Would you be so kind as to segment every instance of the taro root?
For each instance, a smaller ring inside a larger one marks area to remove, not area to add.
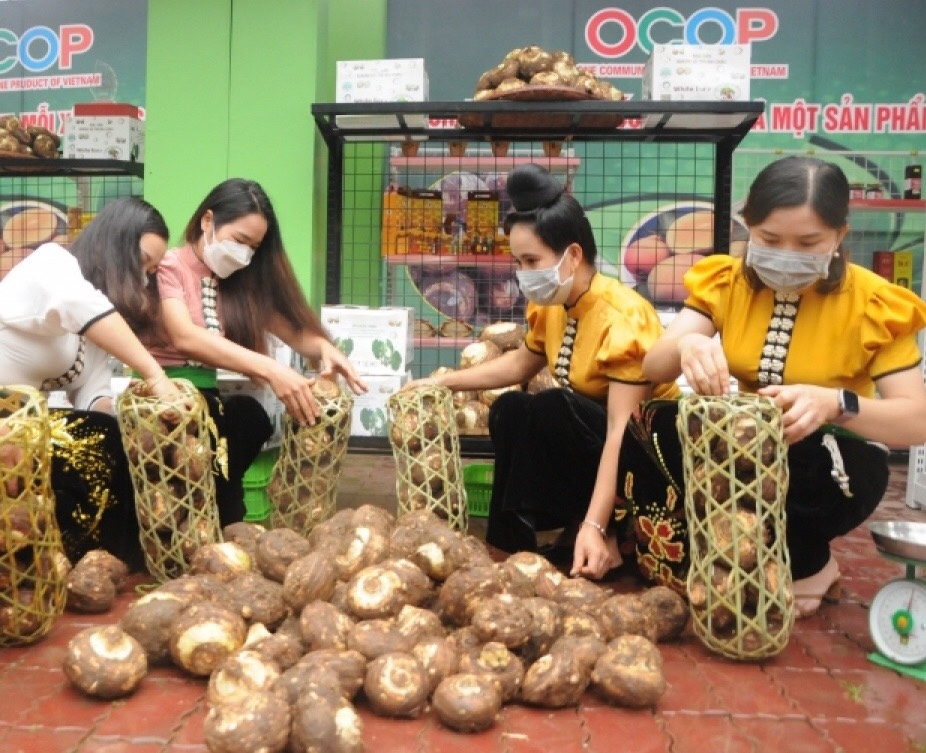
[[[709,527],[713,535],[713,550],[718,552],[728,565],[750,571],[757,565],[759,541],[768,542],[768,532],[761,523],[757,515],[747,510],[738,509],[733,517],[726,515],[717,515],[708,520]]]
[[[364,684],[364,692],[374,712],[382,716],[415,717],[420,714],[427,699],[429,685],[425,671],[411,653],[394,652],[381,655],[368,664]]]
[[[596,617],[577,606],[568,605],[562,608],[562,636],[592,636],[604,641],[604,631]]]
[[[129,571],[128,565],[114,555],[107,551],[102,549],[95,549],[87,552],[80,560],[75,567],[79,567],[82,565],[92,565],[102,567],[113,584],[114,587],[117,592],[124,588],[128,579]]]
[[[229,597],[229,589],[227,585],[211,574],[202,574],[198,575],[184,575],[165,582],[158,587],[156,592],[173,593],[189,599],[190,603],[201,601],[225,602]]]
[[[489,676],[468,673],[453,675],[442,680],[433,693],[432,706],[441,722],[447,727],[460,732],[477,732],[485,730],[493,724],[501,708],[502,702],[501,692],[498,683]]]
[[[488,425],[489,408],[486,404],[477,400],[468,400],[455,410],[455,416],[456,424],[459,431],[464,433],[473,431],[477,429],[487,429]]]
[[[583,578],[567,578],[560,583],[555,592],[553,600],[565,607],[572,606],[591,613],[610,596],[610,592]]]
[[[88,613],[102,613],[108,611],[111,607],[115,597],[116,589],[107,571],[103,566],[91,563],[74,567],[69,573],[67,579],[67,608],[72,611]]]
[[[522,551],[510,555],[506,560],[507,564],[518,569],[533,582],[543,573],[557,572],[555,568],[548,559],[539,554],[532,552]]]
[[[37,592],[29,589],[21,588],[0,602],[0,635],[9,638],[14,638],[19,642],[25,643],[33,641],[46,634],[50,626],[45,618],[55,609],[53,602],[55,597],[51,590]]]
[[[486,675],[496,680],[499,684],[504,702],[508,702],[516,697],[520,689],[525,671],[524,666],[520,659],[501,643],[495,642],[485,643],[480,650],[461,655],[459,669],[461,673],[472,673]]]
[[[348,580],[364,568],[381,562],[389,555],[389,537],[376,527],[360,525],[353,528],[341,536],[340,541],[336,539],[330,540],[337,544],[338,551],[334,556],[334,563],[337,569],[338,580]]]
[[[220,704],[210,708],[203,723],[203,733],[208,750],[212,753],[253,753],[258,750],[264,753],[280,753],[285,750],[290,734],[292,719],[289,705],[278,694],[262,691],[252,693],[237,703]]]
[[[200,548],[209,544],[214,543],[216,531],[214,521],[205,516],[190,516],[182,520],[175,531],[171,535],[172,541],[171,550],[179,548],[186,563],[188,563]]]
[[[423,542],[408,555],[408,559],[420,567],[424,573],[434,580],[442,582],[460,567],[467,563],[468,548],[464,545],[463,539],[444,522],[436,522],[421,528]]]
[[[596,611],[596,616],[601,627],[606,641],[628,634],[641,635],[653,642],[657,640],[658,631],[655,613],[648,604],[635,594],[615,594],[600,604]]]
[[[311,550],[311,545],[305,538],[292,529],[284,528],[269,530],[258,538],[256,552],[256,566],[267,578],[282,583],[288,566],[295,560],[308,554]]]
[[[714,603],[709,618],[709,629],[716,634],[725,631],[734,625],[736,616],[730,608],[721,603]],[[711,569],[711,587],[719,597],[727,596],[732,590],[734,586],[733,574],[729,569],[720,565],[713,565]],[[708,588],[706,584],[700,581],[689,583],[688,594],[689,603],[692,609],[702,612],[707,609],[708,593]]]
[[[335,670],[316,663],[308,663],[299,661],[280,675],[273,685],[273,690],[281,694],[288,700],[290,704],[294,704],[301,698],[323,699],[334,702],[346,699],[344,689]]]
[[[494,343],[501,351],[516,349],[523,341],[525,334],[524,328],[520,323],[499,321],[485,326],[482,330],[479,336],[479,340],[490,342]]]
[[[495,562],[485,542],[473,535],[467,535],[462,537],[461,543],[466,564],[471,567],[491,565]]]
[[[638,708],[655,706],[665,691],[666,681],[663,672],[662,659],[657,646],[642,636],[626,635],[613,640],[592,671],[592,684],[595,690],[609,702],[624,706]]]
[[[333,592],[338,578],[334,563],[322,553],[315,551],[298,558],[287,567],[283,582],[283,599],[296,615],[310,602],[317,599],[327,600]]]
[[[181,612],[192,603],[189,597],[159,589],[143,596],[128,607],[119,624],[122,629],[138,641],[145,651],[149,664],[167,664],[170,660],[170,628]]]
[[[273,662],[266,659],[256,652],[245,649],[231,655],[210,675],[207,687],[206,702],[213,706],[220,704],[240,702],[252,693],[271,689],[281,673],[279,667]]]
[[[116,625],[86,628],[69,641],[63,665],[64,672],[69,681],[82,692],[90,696],[107,699],[117,698],[131,694],[146,675],[148,666],[145,652],[141,644]]]
[[[529,45],[521,50],[518,56],[519,72],[522,77],[528,80],[536,74],[545,70],[551,70],[553,67],[553,58],[550,53],[538,46],[534,45]]]
[[[388,537],[395,524],[395,517],[390,511],[372,504],[364,504],[352,511],[352,523],[357,527],[367,526],[376,530],[380,533]]]
[[[299,699],[294,706],[291,733],[287,753],[360,753],[364,750],[363,741],[363,723],[357,712],[351,704],[343,700],[332,702],[325,700],[320,700],[313,702],[309,699]]]
[[[192,604],[176,618],[170,629],[170,653],[175,663],[193,675],[207,676],[243,645],[247,631],[244,620],[230,609],[211,603]]]
[[[383,564],[399,575],[402,581],[405,597],[405,603],[415,605],[422,605],[429,601],[434,595],[432,580],[414,563],[405,558],[389,560]]]
[[[518,648],[527,642],[533,623],[533,613],[521,603],[521,600],[506,593],[497,595],[482,601],[473,612],[472,625],[480,639],[486,642],[498,642],[510,649]]]
[[[397,631],[415,643],[426,637],[435,636],[441,637],[445,634],[445,630],[436,612],[412,605],[405,605],[392,621]]]
[[[243,547],[232,542],[207,543],[198,548],[189,560],[189,573],[194,574],[213,574],[220,580],[228,582],[252,570],[252,558]]]
[[[236,611],[249,623],[261,623],[271,630],[277,627],[290,612],[283,597],[282,585],[266,578],[256,572],[245,572],[229,582],[229,594],[225,604]]]
[[[477,604],[481,599],[502,592],[496,569],[492,566],[463,567],[451,574],[441,586],[437,601],[437,611],[444,621],[457,626],[462,626],[470,623]]]
[[[522,603],[531,615],[531,624],[527,641],[518,649],[518,653],[527,664],[531,663],[549,651],[551,647],[561,634],[562,628],[561,610],[555,602],[539,597],[524,598]]]
[[[483,643],[474,629],[471,624],[454,630],[448,634],[448,640],[456,653],[461,656],[464,654],[476,652],[482,648]]]
[[[421,638],[413,647],[411,653],[418,660],[425,672],[429,682],[429,695],[433,693],[438,684],[445,678],[455,673],[459,665],[459,655],[454,649],[453,644],[448,638],[432,635]]]
[[[567,579],[565,575],[557,570],[553,569],[549,571],[541,571],[533,580],[535,595],[539,597],[554,600],[559,586]]]
[[[226,526],[222,529],[222,537],[224,541],[237,544],[243,548],[249,555],[256,564],[256,549],[258,537],[268,530],[262,525],[255,523],[244,521],[240,521]]]
[[[494,359],[501,355],[501,349],[493,342],[489,340],[478,340],[465,346],[460,353],[459,360],[459,367],[462,369],[473,367]]]
[[[527,669],[520,690],[520,698],[527,703],[547,708],[561,708],[578,704],[590,681],[590,671],[575,655],[562,651],[542,656]]]
[[[400,574],[387,565],[375,565],[363,569],[348,582],[346,600],[350,614],[360,619],[384,618],[397,614],[406,603],[404,585]]]
[[[283,632],[270,633],[262,623],[255,622],[249,628],[242,650],[249,650],[274,663],[283,671],[294,665],[303,655],[305,650],[301,641],[295,636]]]
[[[563,653],[575,657],[586,671],[590,673],[599,658],[607,649],[607,645],[603,640],[591,635],[583,636],[562,636],[555,641],[550,649],[549,653],[554,654]]]
[[[0,539],[0,552],[12,554],[22,549],[35,540],[37,536],[43,535],[43,530],[34,525],[32,514],[28,506],[23,504],[16,504],[4,507],[4,534]]]
[[[647,589],[640,595],[641,600],[650,606],[656,616],[657,641],[662,642],[678,638],[686,627],[689,617],[689,610],[688,605],[682,596],[675,591],[665,586],[658,585]]]
[[[369,660],[386,654],[398,652],[409,652],[414,644],[411,637],[402,633],[397,627],[392,620],[378,618],[361,621],[353,625],[347,637],[348,648],[358,651]]]
[[[367,661],[363,655],[354,650],[320,649],[307,654],[297,663],[311,671],[316,672],[320,670],[334,672],[340,685],[342,696],[348,700],[352,699],[363,686],[366,673]]]
[[[299,619],[301,634],[305,645],[309,651],[324,648],[346,649],[348,645],[348,636],[355,622],[347,615],[328,602],[320,600],[310,601],[302,610]]]

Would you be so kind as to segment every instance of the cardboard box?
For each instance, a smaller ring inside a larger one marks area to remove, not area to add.
[[[707,101],[730,100],[748,101],[750,96],[751,52],[750,45],[718,45],[656,44],[644,68],[642,98],[646,100],[675,101]]]
[[[429,84],[424,59],[420,58],[340,61],[336,62],[336,103],[371,102],[420,102],[427,101]]]
[[[374,308],[344,305],[321,306],[321,322],[341,351],[348,357],[358,374],[366,376],[394,376],[407,371],[414,354],[414,309],[407,307],[388,307]]]
[[[144,162],[144,122],[141,118],[141,109],[134,105],[121,103],[95,102],[74,104],[74,115],[66,121],[62,150],[64,158],[109,159],[137,162]]]
[[[389,397],[411,379],[411,374],[407,372],[401,375],[379,376],[364,376],[363,380],[367,384],[368,392],[361,395],[353,395],[354,400],[351,417],[351,436],[387,436],[389,421],[389,414],[386,403]]]

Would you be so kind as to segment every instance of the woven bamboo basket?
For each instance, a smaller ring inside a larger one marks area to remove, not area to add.
[[[0,647],[33,643],[47,634],[64,609],[66,601],[66,578],[70,564],[65,556],[55,515],[54,498],[51,486],[51,450],[49,418],[45,396],[28,386],[0,387]]]
[[[300,426],[286,416],[280,455],[274,467],[267,493],[274,507],[271,519],[272,527],[286,527],[305,534],[334,514],[343,457],[346,453],[350,431],[353,396],[348,392],[329,380],[317,380],[313,392],[321,410],[321,416],[314,425]]]
[[[420,510],[430,510],[456,530],[466,532],[468,525],[468,509],[461,464],[459,439],[450,389],[431,385],[425,385],[417,388],[399,391],[388,398],[387,405],[390,420],[389,437],[396,465],[397,508],[400,514]]]
[[[709,649],[731,658],[753,660],[777,655],[786,647],[795,619],[790,571],[790,561],[785,538],[785,501],[788,485],[787,449],[782,435],[781,412],[769,399],[743,393],[724,397],[688,397],[681,401],[678,421],[683,450],[686,514],[688,519],[691,562],[687,584],[694,631]]]
[[[171,380],[178,389],[178,396],[165,400],[148,395],[143,382],[133,382],[117,399],[117,415],[134,487],[141,542],[148,571],[160,582],[174,578],[186,572],[193,553],[202,545],[222,541],[216,501],[214,466],[226,472],[227,449],[223,440],[219,441],[204,398],[188,380]]]

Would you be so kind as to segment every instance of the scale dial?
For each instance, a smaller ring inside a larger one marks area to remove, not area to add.
[[[914,665],[926,662],[926,583],[910,578],[893,580],[883,586],[873,599],[869,613],[869,628],[876,647],[887,658],[899,664]]]

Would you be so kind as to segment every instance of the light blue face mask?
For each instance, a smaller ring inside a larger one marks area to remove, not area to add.
[[[559,270],[566,256],[565,252],[558,262],[551,267],[541,269],[523,270],[516,270],[515,274],[520,288],[526,299],[539,305],[560,305],[564,303],[570,294],[574,280],[574,273],[566,280],[561,282],[559,276]]]
[[[835,251],[835,246],[828,253],[823,253],[766,247],[750,241],[747,247],[745,262],[766,286],[781,293],[792,294],[803,291],[818,281],[827,277],[830,263]]]

